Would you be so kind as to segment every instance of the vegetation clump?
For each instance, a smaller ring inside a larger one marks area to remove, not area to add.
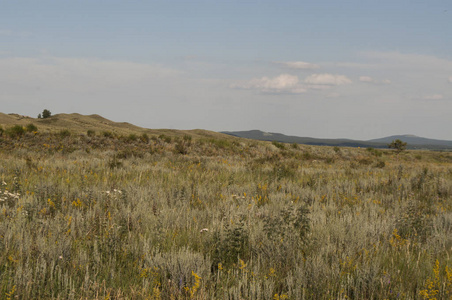
[[[51,114],[50,110],[46,109],[44,109],[42,113],[38,114],[37,118],[40,119],[46,119],[50,117],[51,117],[52,114]]]
[[[393,141],[388,145],[389,148],[394,149],[399,153],[405,150],[406,150],[407,144],[407,143],[400,140],[401,139],[397,139]]]
[[[24,127],[20,125],[16,125],[12,127],[11,127],[6,130],[6,134],[10,137],[13,138],[17,138],[22,136],[23,134],[24,136],[25,131]]]
[[[37,132],[38,130],[37,126],[31,123],[30,123],[25,126],[27,127],[25,127],[27,132]]]
[[[286,148],[284,144],[276,141],[273,141],[272,144],[276,147],[282,150],[284,150]]]

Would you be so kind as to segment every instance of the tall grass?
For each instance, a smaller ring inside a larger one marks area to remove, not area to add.
[[[449,299],[452,295],[452,153],[406,151],[397,156],[390,151],[374,152],[362,149],[303,146],[281,148],[265,142],[176,139],[164,136],[143,139],[108,135],[41,134],[1,139],[0,171],[0,298],[41,299],[358,299]]]

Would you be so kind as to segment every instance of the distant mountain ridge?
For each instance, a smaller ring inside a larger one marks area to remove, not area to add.
[[[345,147],[361,147],[366,148],[370,147],[375,148],[388,148],[388,144],[394,140],[399,139],[407,143],[409,149],[419,149],[442,150],[452,150],[452,141],[431,139],[410,135],[398,135],[390,136],[378,139],[366,140],[338,139],[323,139],[308,137],[289,136],[279,133],[264,132],[259,130],[250,130],[248,131],[233,131],[231,132],[227,131],[221,132],[233,136],[251,139],[267,141],[274,141],[286,143],[294,143],[312,145],[334,146]]]
[[[452,141],[444,140],[431,139],[417,136],[413,135],[393,135],[395,136],[384,137],[382,138],[369,140],[369,142],[386,143],[388,144],[394,140],[399,139],[408,144],[415,145],[426,145],[445,146],[452,147]]]

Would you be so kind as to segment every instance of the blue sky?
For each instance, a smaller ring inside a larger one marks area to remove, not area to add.
[[[448,1],[94,1],[0,1],[0,111],[36,116],[45,107],[56,113],[97,113],[116,121],[127,121],[147,128],[204,129],[217,131],[258,129],[300,136],[367,139],[396,134],[410,134],[452,140],[452,3]]]

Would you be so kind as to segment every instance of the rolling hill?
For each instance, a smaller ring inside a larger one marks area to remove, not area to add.
[[[279,133],[271,133],[258,130],[252,130],[246,131],[223,132],[223,133],[238,137],[267,141],[274,141],[286,143],[294,143],[312,145],[327,146],[350,147],[358,147],[387,148],[389,143],[396,139],[399,139],[407,143],[409,149],[449,150],[452,150],[452,141],[431,139],[419,137],[411,135],[397,135],[386,137],[379,139],[366,140],[338,139],[323,139],[307,137],[289,136]]]
[[[6,114],[0,112],[0,125],[5,129],[17,125],[25,126],[31,123],[37,126],[40,132],[55,132],[67,129],[75,133],[85,133],[89,130],[100,132],[108,131],[120,135],[124,135],[135,134],[140,135],[144,133],[151,135],[159,135],[163,134],[169,136],[180,136],[189,135],[195,138],[211,138],[234,139],[233,137],[217,132],[199,129],[189,130],[157,129],[150,129],[144,128],[125,122],[115,122],[96,114],[88,115],[83,115],[76,113],[66,114],[62,113],[53,115],[49,118],[43,119],[34,118],[17,114]]]
[[[420,137],[413,135],[396,135],[392,136],[376,139],[369,140],[369,142],[384,143],[388,144],[394,140],[399,139],[405,142],[409,145],[424,145],[439,146],[443,146],[452,147],[452,141],[442,140],[432,139]]]

